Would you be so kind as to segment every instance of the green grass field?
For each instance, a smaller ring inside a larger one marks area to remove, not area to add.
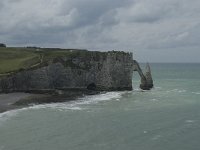
[[[39,49],[31,48],[13,48],[15,47],[9,48],[5,48],[1,47],[0,50],[0,76],[6,75],[12,73],[19,71],[23,69],[27,69],[38,66],[45,62],[47,63],[51,60],[57,57],[64,56],[70,56],[76,53],[78,51],[73,51],[62,49],[47,49],[43,48]]]
[[[12,72],[17,71],[20,69],[25,69],[35,64],[40,62],[40,55],[32,50],[28,50],[24,48],[0,48],[0,74],[8,73]]]
[[[40,67],[45,66],[54,61],[62,59],[62,57],[69,57],[70,59],[64,63],[65,66],[78,67],[78,66],[73,63],[71,59],[78,57],[86,60],[91,59],[91,55],[95,55],[95,59],[98,56],[100,56],[99,54],[101,53],[101,55],[101,57],[103,52],[95,52],[90,52],[86,50],[76,49],[69,49],[49,48],[35,48],[31,47],[27,48],[14,47],[10,47],[4,48],[6,47],[0,47],[0,77],[12,74],[18,72],[22,70],[33,69]],[[58,59],[53,59],[55,58],[60,58]]]

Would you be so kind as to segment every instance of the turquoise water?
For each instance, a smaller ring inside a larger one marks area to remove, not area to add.
[[[122,92],[110,92],[93,96],[87,96],[74,102],[40,105],[19,110],[15,110],[0,114],[0,150],[90,150],[200,150],[200,64],[151,64],[153,75],[155,82],[155,87],[153,90],[144,92],[138,89],[139,83],[138,75],[134,73],[133,83],[135,90]]]

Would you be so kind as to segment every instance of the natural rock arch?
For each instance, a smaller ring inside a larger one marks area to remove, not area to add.
[[[147,62],[146,69],[146,71],[145,76],[142,71],[142,70],[139,65],[139,63],[135,60],[133,60],[133,70],[138,72],[141,78],[141,82],[140,87],[142,90],[151,90],[149,89],[153,88],[153,79],[152,79],[150,66]]]

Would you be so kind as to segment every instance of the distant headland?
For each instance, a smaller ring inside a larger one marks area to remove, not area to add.
[[[133,56],[132,53],[120,51],[109,51],[107,52],[91,51],[80,49],[67,49],[53,48],[27,47],[8,47],[4,44],[0,44],[0,93],[24,92],[33,93],[50,93],[62,95],[64,93],[74,91],[88,91],[82,93],[91,93],[95,91],[113,91],[132,90],[132,81],[133,71],[137,71],[141,77],[141,83],[140,88],[147,91],[153,87],[153,82],[149,65],[147,65],[147,73],[144,75],[137,61],[133,60]]]

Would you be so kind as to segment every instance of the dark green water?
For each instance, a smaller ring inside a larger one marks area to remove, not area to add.
[[[20,110],[16,110],[0,114],[0,150],[199,150],[200,148],[200,64],[152,64],[152,70],[155,83],[155,89],[145,92],[138,90],[139,79],[137,74],[133,77],[135,90],[130,92],[111,92],[94,96],[88,96],[75,102],[40,105]]]

